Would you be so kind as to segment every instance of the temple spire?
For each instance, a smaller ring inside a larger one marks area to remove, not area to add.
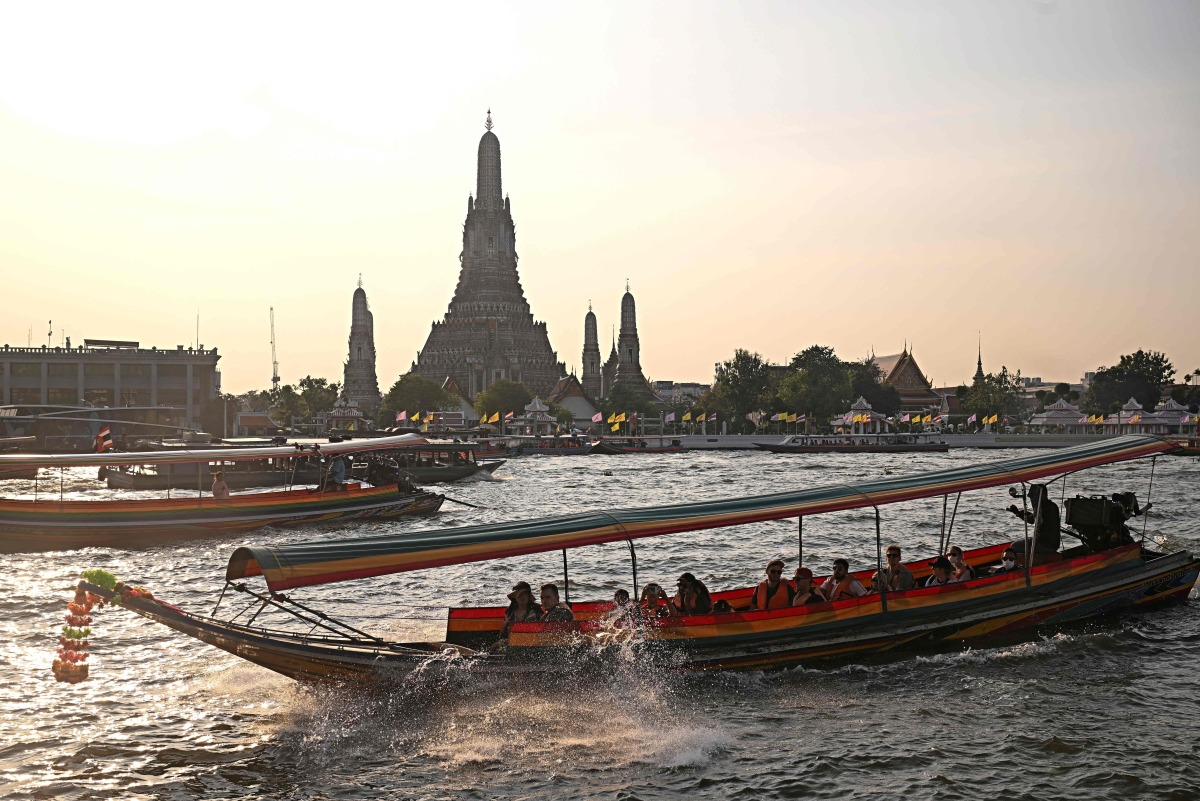
[[[493,123],[491,117],[490,107],[487,112],[487,115],[485,123],[485,127],[487,131],[491,131],[493,127]]]

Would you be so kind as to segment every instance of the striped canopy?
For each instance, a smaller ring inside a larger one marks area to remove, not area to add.
[[[888,477],[851,486],[837,484],[796,491],[730,499],[589,513],[377,537],[270,547],[240,547],[232,554],[227,569],[227,580],[263,575],[272,591],[434,567],[690,531],[787,518],[886,504],[1033,480],[1105,464],[1170,452],[1177,445],[1154,436],[1126,436],[1008,460],[900,477]]]
[[[416,447],[429,444],[425,438],[415,433],[395,436],[322,443],[300,446],[292,445],[259,447],[138,452],[114,452],[83,454],[0,454],[0,468],[37,467],[70,467],[200,463],[308,457],[318,453],[327,456]]]

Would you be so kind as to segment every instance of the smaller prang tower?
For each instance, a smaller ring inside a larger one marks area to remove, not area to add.
[[[602,397],[601,355],[598,343],[597,320],[589,301],[589,309],[585,318],[584,346],[582,356],[583,379],[581,383],[584,391],[590,398],[597,399]]]
[[[371,416],[378,410],[381,400],[376,373],[376,354],[373,335],[373,316],[370,310],[360,276],[358,286],[353,295],[352,308],[352,323],[348,346],[348,357],[345,363],[342,395],[348,400],[353,400],[366,415]]]

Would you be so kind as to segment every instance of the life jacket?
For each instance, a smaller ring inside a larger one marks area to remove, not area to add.
[[[757,586],[753,597],[754,607],[759,610],[786,608],[790,606],[794,591],[788,582],[781,580],[772,594],[766,579]]]

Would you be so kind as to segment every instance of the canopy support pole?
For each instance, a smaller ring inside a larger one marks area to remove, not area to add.
[[[569,580],[567,554],[567,548],[562,550],[564,574],[564,602],[569,605],[570,601],[569,596]]]
[[[875,513],[875,519],[877,546],[877,569],[876,574],[882,578],[883,572],[883,555],[881,535],[881,517],[878,507],[873,505]],[[881,612],[887,613],[887,580],[881,580],[879,589],[881,604]]]
[[[632,566],[633,588],[633,593],[632,597],[636,600],[640,597],[640,592],[638,584],[637,571],[636,555],[632,538],[627,541],[630,553]]]
[[[949,526],[946,531],[945,541],[938,556],[942,556],[948,550],[954,524],[956,520],[957,511],[961,497],[961,492],[956,494],[956,501],[950,516]]]
[[[60,466],[60,504],[63,500],[63,496],[64,468]]]
[[[1156,462],[1156,456],[1152,458],[1152,464],[1149,487],[1147,497],[1146,511],[1148,511],[1151,501],[1153,486],[1154,473]],[[1146,533],[1148,518],[1144,510],[1143,515],[1143,527],[1141,539],[1141,547],[1144,548],[1144,544]]]
[[[803,566],[803,516],[798,516],[798,566]]]
[[[945,541],[947,517],[948,495],[943,495],[943,514],[941,526],[941,531],[939,535],[939,541],[938,554],[940,555],[945,552]]]

